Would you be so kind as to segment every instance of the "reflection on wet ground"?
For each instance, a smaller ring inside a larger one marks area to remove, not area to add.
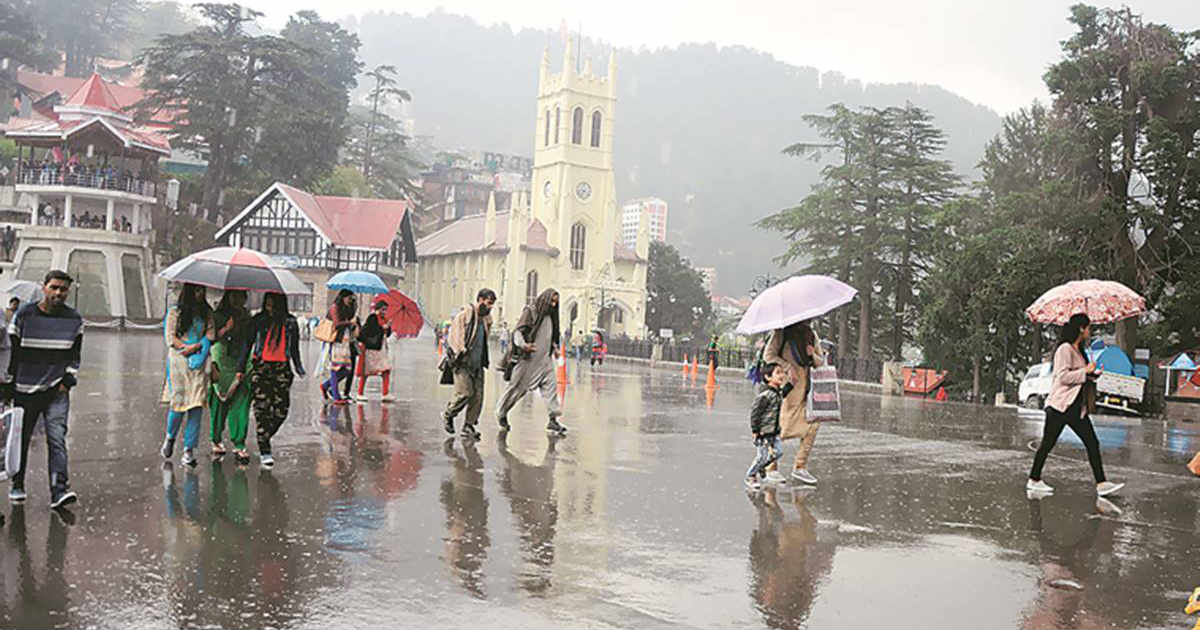
[[[778,488],[747,496],[740,478],[753,453],[746,434],[750,387],[725,378],[709,406],[702,386],[671,371],[614,363],[593,369],[572,363],[563,439],[544,434],[544,405],[531,395],[512,412],[513,431],[501,436],[487,412],[478,445],[446,438],[437,416],[450,391],[435,385],[433,343],[424,339],[396,344],[395,403],[323,408],[314,378],[297,380],[292,415],[276,440],[277,467],[269,472],[225,461],[164,468],[156,453],[165,411],[157,403],[163,354],[157,335],[90,334],[70,426],[73,483],[82,500],[70,514],[52,515],[45,507],[44,446],[39,437],[31,454],[30,502],[0,511],[0,627],[326,627],[334,625],[825,627],[836,626],[1187,627],[1182,609],[1197,584],[1197,497],[1182,465],[1200,445],[1200,430],[1192,426],[1107,418],[1098,427],[1110,476],[1131,482],[1127,493],[1110,504],[1097,504],[1080,444],[1064,438],[1045,475],[1059,493],[1037,502],[1025,498],[1023,486],[1040,418],[1012,410],[845,394],[846,422],[822,429],[810,467],[821,480],[819,489]],[[490,375],[486,406],[492,409],[499,391]]]

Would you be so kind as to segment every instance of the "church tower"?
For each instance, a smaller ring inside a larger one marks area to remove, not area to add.
[[[548,48],[541,61],[537,105],[538,109],[532,182],[532,216],[546,226],[550,245],[560,250],[559,262],[565,273],[560,278],[596,273],[605,262],[612,263],[613,247],[619,231],[613,172],[613,126],[616,98],[616,55],[611,53],[606,74],[596,76],[588,59],[579,70],[572,40],[568,39],[561,73],[552,75]]]

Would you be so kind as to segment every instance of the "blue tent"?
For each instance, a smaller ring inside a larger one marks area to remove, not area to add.
[[[1170,369],[1174,370],[1191,371],[1196,370],[1197,366],[1187,353],[1182,353],[1169,365]]]
[[[1096,340],[1089,349],[1089,358],[1105,371],[1116,374],[1145,378],[1145,376],[1135,374],[1135,367],[1126,354],[1118,346],[1107,346],[1101,340]]]

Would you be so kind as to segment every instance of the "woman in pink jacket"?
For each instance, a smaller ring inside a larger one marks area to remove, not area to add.
[[[1090,337],[1090,320],[1086,314],[1075,314],[1062,329],[1060,343],[1053,357],[1053,378],[1051,391],[1046,402],[1044,432],[1041,444],[1036,452],[1026,489],[1031,493],[1047,495],[1054,490],[1040,478],[1045,461],[1065,427],[1069,426],[1083,442],[1096,483],[1097,495],[1102,497],[1119,491],[1124,485],[1107,481],[1102,464],[1099,442],[1088,414],[1088,406],[1084,392],[1084,385],[1099,376],[1100,372],[1095,364],[1087,360],[1084,350]]]

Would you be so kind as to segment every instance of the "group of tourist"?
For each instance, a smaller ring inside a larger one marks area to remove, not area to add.
[[[299,325],[289,312],[286,297],[279,293],[265,293],[261,310],[252,316],[245,306],[248,297],[244,291],[226,290],[216,310],[209,307],[204,286],[184,283],[177,301],[169,310],[164,327],[164,334],[169,350],[163,400],[169,404],[165,437],[161,452],[164,459],[172,458],[179,431],[183,427],[183,463],[195,466],[203,409],[210,409],[210,435],[213,457],[220,457],[228,453],[223,444],[223,434],[227,426],[238,464],[246,465],[250,459],[245,444],[251,407],[254,411],[257,441],[261,466],[268,469],[275,465],[270,441],[287,418],[290,405],[290,389],[295,375],[305,376],[299,350]]]
[[[140,188],[145,178],[140,174],[136,174],[128,169],[118,169],[114,165],[90,164],[81,161],[75,156],[60,162],[49,156],[41,161],[27,160],[21,165],[18,181],[25,184],[79,186],[93,188],[124,190],[141,194]]]
[[[497,423],[502,431],[509,430],[508,412],[527,392],[538,391],[548,407],[547,431],[558,436],[568,431],[559,421],[563,413],[555,390],[554,357],[561,343],[559,316],[559,293],[553,289],[546,289],[529,305],[525,306],[514,328],[498,367],[508,384],[501,396],[496,411]],[[495,292],[485,288],[478,291],[475,303],[463,307],[452,320],[447,333],[443,359],[439,367],[443,373],[442,383],[453,384],[454,393],[443,414],[443,423],[446,433],[453,435],[455,431],[455,418],[465,410],[460,436],[476,442],[481,436],[477,429],[483,406],[485,374],[490,365],[488,342],[492,324],[491,312],[497,299]]]
[[[329,376],[320,386],[323,398],[335,404],[346,404],[350,401],[353,382],[357,374],[358,378],[357,400],[365,401],[365,387],[368,376],[380,376],[382,383],[381,399],[386,402],[393,400],[390,393],[391,362],[386,340],[392,333],[387,317],[388,303],[381,299],[372,304],[371,311],[364,323],[360,322],[356,314],[358,306],[357,298],[353,292],[342,288],[338,293],[327,314],[332,329],[332,338],[327,341],[322,356],[327,365]]]

